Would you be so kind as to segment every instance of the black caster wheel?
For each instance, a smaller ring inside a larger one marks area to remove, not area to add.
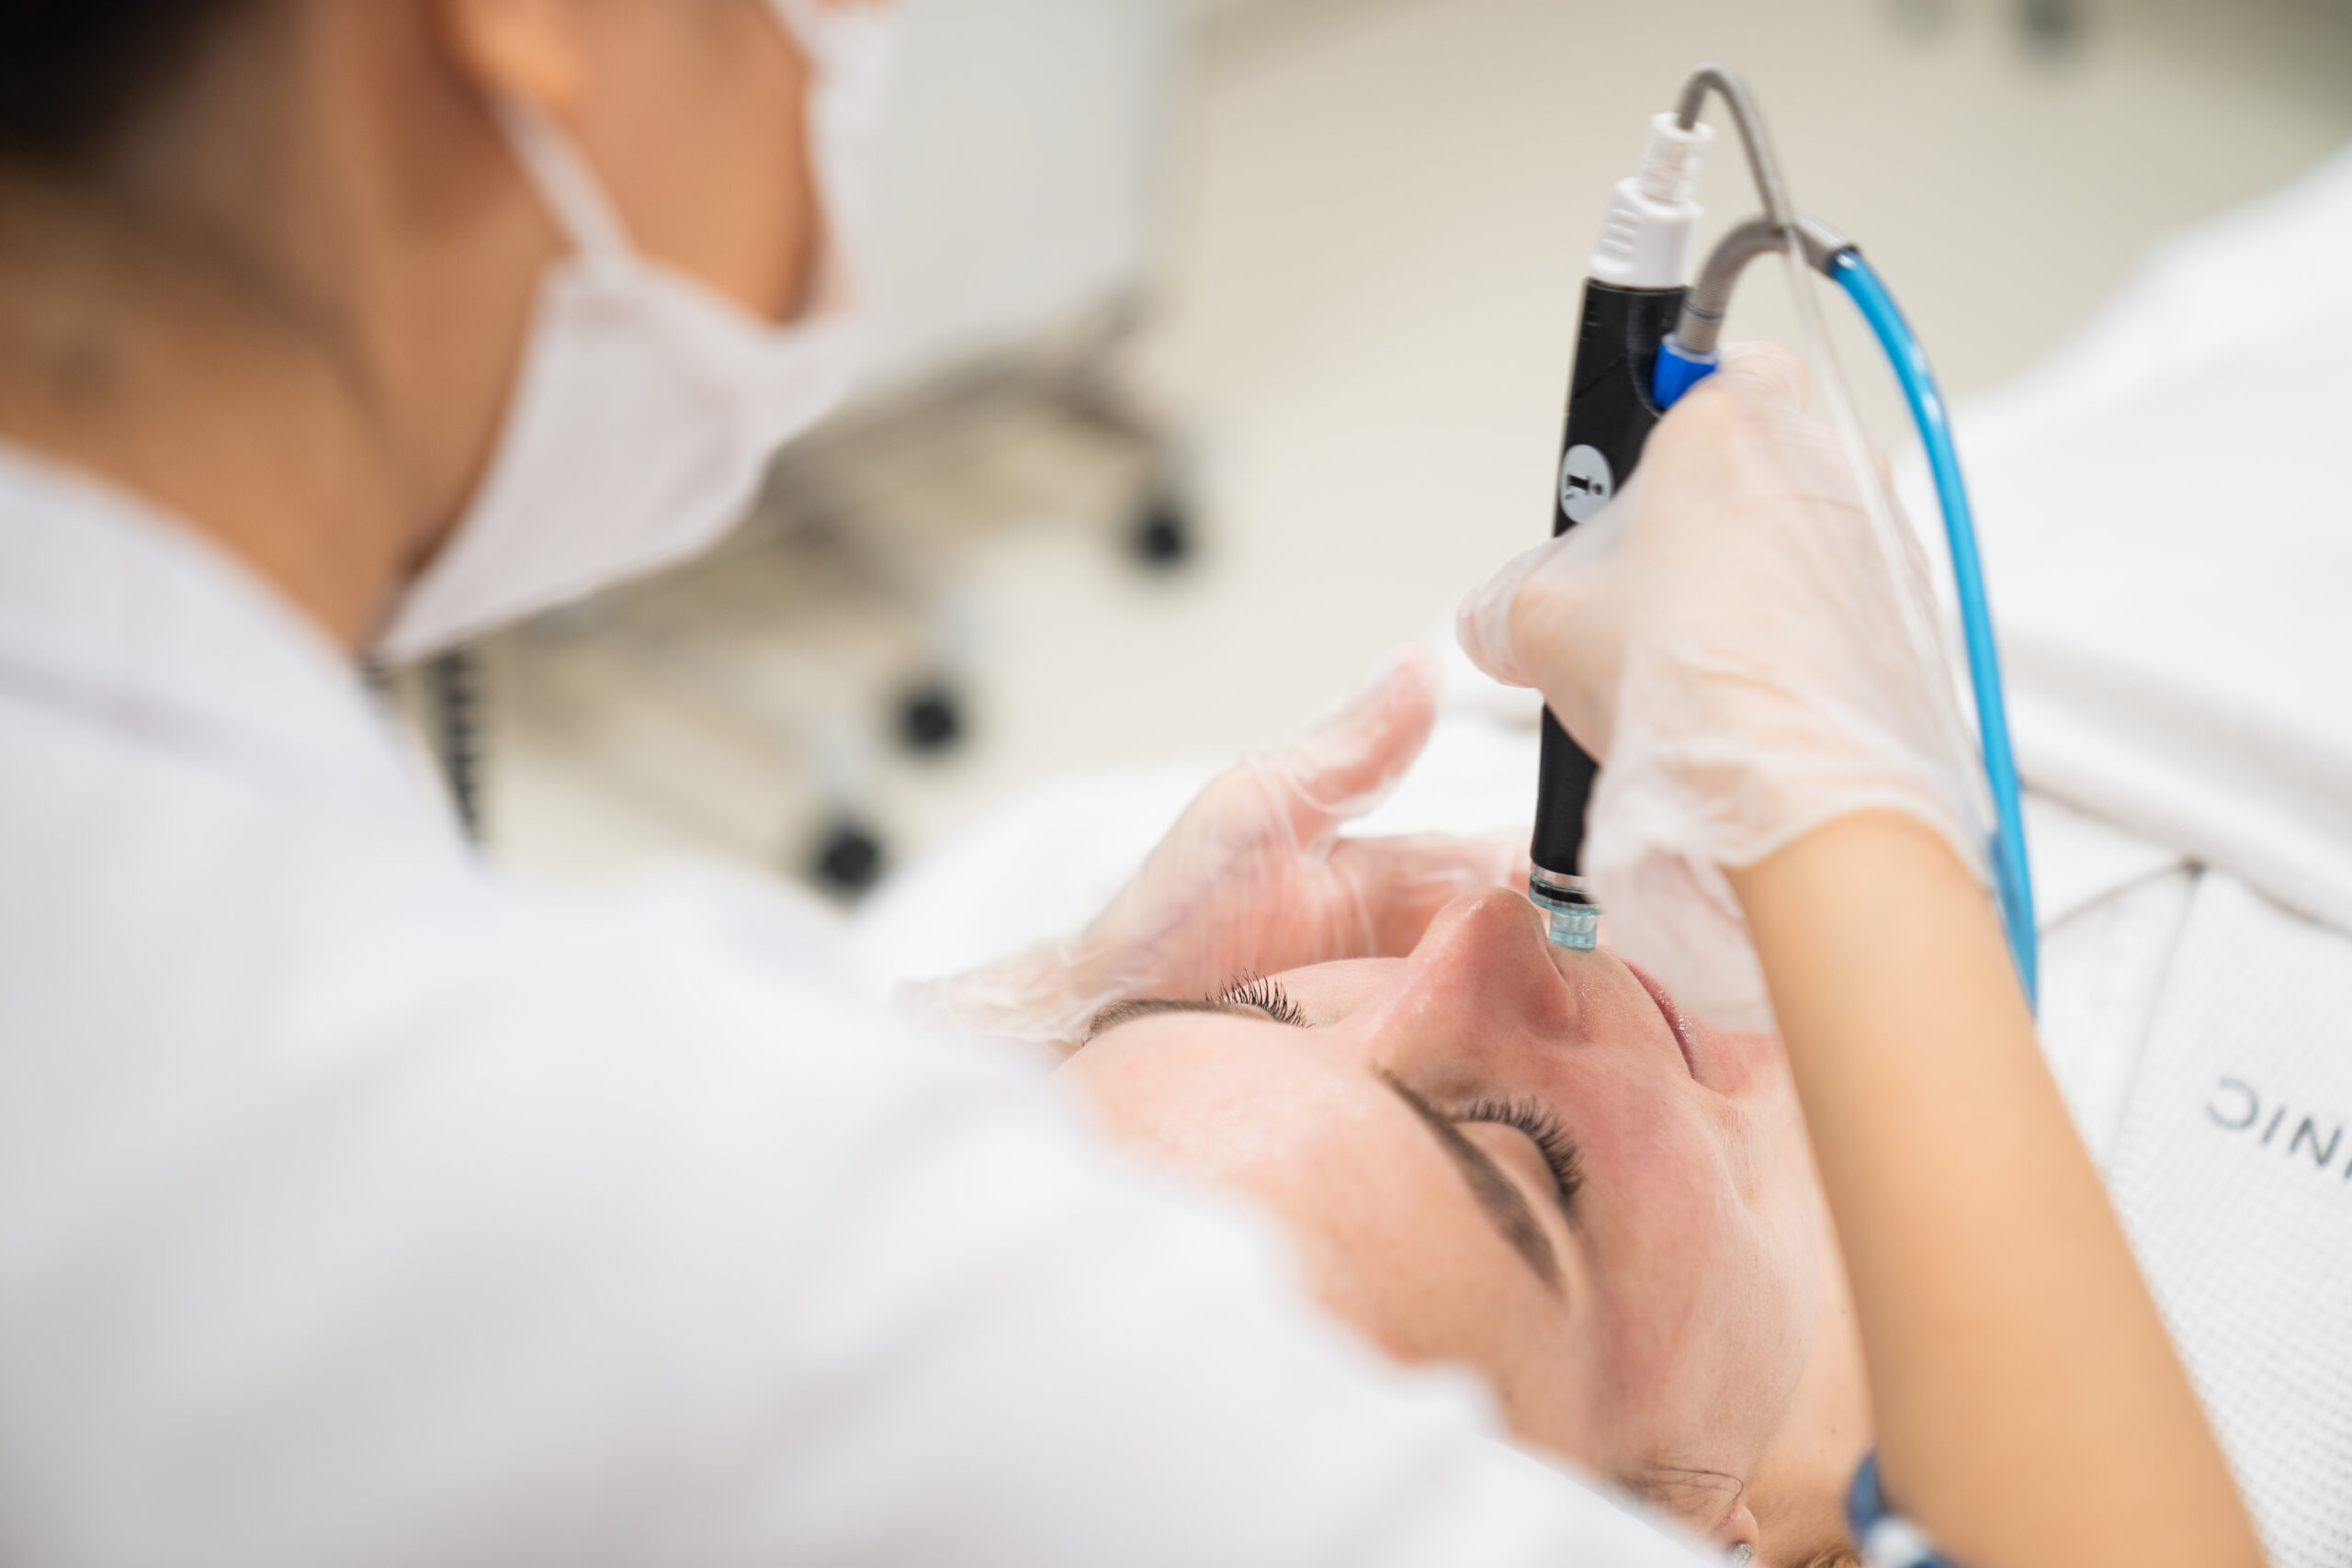
[[[1188,509],[1173,496],[1163,494],[1154,498],[1135,521],[1129,539],[1130,551],[1137,564],[1148,570],[1164,571],[1177,570],[1190,561],[1196,550],[1196,529]]]
[[[2030,50],[2046,59],[2063,59],[2076,53],[2083,40],[2086,20],[2081,0],[2021,0],[2018,9],[2018,23]]]
[[[816,883],[838,896],[851,897],[868,892],[879,879],[886,862],[880,840],[853,819],[841,819],[828,828],[820,838],[809,861],[809,874]]]
[[[955,748],[966,736],[966,722],[960,696],[944,682],[933,682],[913,688],[902,697],[899,711],[899,736],[906,750],[918,754],[936,754]]]

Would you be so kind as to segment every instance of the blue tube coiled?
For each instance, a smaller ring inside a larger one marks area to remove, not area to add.
[[[1984,764],[1996,818],[1989,849],[2000,908],[2016,966],[2030,1003],[2038,998],[2038,941],[2021,809],[2021,794],[2007,722],[2002,677],[1971,511],[1945,405],[1923,349],[1884,285],[1858,252],[1849,247],[1830,258],[1830,274],[1853,301],[1875,333],[1904,390],[1928,459],[1943,517],[1979,726]]]
[[[2038,999],[2038,941],[2018,777],[2007,716],[2004,689],[1971,510],[1943,400],[1922,347],[1886,288],[1857,251],[1849,246],[1827,258],[1826,269],[1851,299],[1876,335],[1904,390],[1928,460],[1944,521],[1978,721],[1984,765],[1996,818],[1988,849],[2002,919],[2014,963],[2030,1004]],[[1715,355],[1689,355],[1669,338],[1659,355],[1653,382],[1653,400],[1664,409],[1713,370]]]

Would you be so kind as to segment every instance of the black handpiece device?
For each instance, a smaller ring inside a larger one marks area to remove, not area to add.
[[[1588,278],[1570,385],[1555,496],[1555,537],[1592,516],[1616,493],[1637,465],[1647,438],[1662,413],[1650,398],[1651,376],[1660,344],[1672,331],[1687,288],[1626,288]],[[1578,875],[1587,810],[1599,767],[1545,709],[1542,718],[1542,750],[1530,895],[1545,913],[1551,940],[1563,946],[1589,950],[1596,943],[1598,914]]]

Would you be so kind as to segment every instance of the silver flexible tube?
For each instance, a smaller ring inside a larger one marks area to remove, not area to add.
[[[1793,229],[1797,219],[1781,174],[1777,159],[1760,113],[1742,79],[1721,65],[1709,64],[1701,66],[1687,81],[1676,107],[1678,125],[1686,131],[1694,129],[1710,91],[1723,96],[1738,129],[1767,218],[1783,232]]]
[[[1731,71],[1710,63],[1688,78],[1677,107],[1678,124],[1692,129],[1710,92],[1724,98],[1740,133],[1766,214],[1739,226],[1721,240],[1687,299],[1674,334],[1678,345],[1693,355],[1713,353],[1734,286],[1747,265],[1763,254],[1780,253],[1790,258],[1789,276],[1809,362],[1860,492],[1915,659],[1930,683],[1953,669],[1948,636],[1921,590],[1925,578],[1917,541],[1903,522],[1867,441],[1818,301],[1815,279],[1848,242],[1794,210],[1761,116],[1743,82]],[[1957,756],[1973,756],[1976,743],[1952,701],[1930,704]],[[1994,818],[1989,792],[1979,789],[1972,802],[1980,838],[1988,838]]]
[[[1817,220],[1800,215],[1786,228],[1763,216],[1749,220],[1727,232],[1710,254],[1697,281],[1686,298],[1674,336],[1682,348],[1693,354],[1711,354],[1716,349],[1722,322],[1740,276],[1750,263],[1762,254],[1787,252],[1790,233],[1794,233],[1807,266],[1826,274],[1835,254],[1850,247],[1847,240]]]
[[[1699,67],[1687,80],[1676,106],[1677,123],[1685,130],[1694,129],[1710,93],[1722,96],[1740,134],[1750,170],[1765,210],[1763,218],[1735,231],[1720,244],[1708,265],[1708,277],[1713,277],[1720,265],[1730,269],[1718,290],[1708,292],[1706,276],[1686,302],[1673,336],[1682,347],[1695,353],[1713,352],[1719,333],[1722,315],[1740,270],[1756,256],[1772,250],[1795,254],[1804,243],[1795,211],[1761,112],[1742,78],[1724,66],[1711,63]]]

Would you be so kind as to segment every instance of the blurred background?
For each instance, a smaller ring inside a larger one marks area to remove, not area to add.
[[[401,683],[424,742],[455,768],[492,854],[523,872],[572,882],[684,854],[762,867],[848,903],[1000,807],[1063,774],[1231,753],[1269,740],[1343,693],[1386,645],[1441,627],[1466,586],[1545,532],[1578,287],[1608,196],[1691,64],[1715,59],[1744,72],[1762,100],[1799,205],[1860,241],[1903,301],[1957,399],[2017,376],[2080,326],[2165,235],[2277,187],[2352,140],[2352,0],[906,0],[900,115],[882,152],[877,363],[852,408],[783,458],[753,517],[715,558],[523,627]],[[1844,357],[1872,431],[1892,446],[1904,433],[1883,368],[1850,332]],[[1785,287],[1760,268],[1741,295],[1729,336],[1794,334]],[[1747,215],[1753,197],[1733,148],[1720,143],[1701,193],[1715,229]]]

